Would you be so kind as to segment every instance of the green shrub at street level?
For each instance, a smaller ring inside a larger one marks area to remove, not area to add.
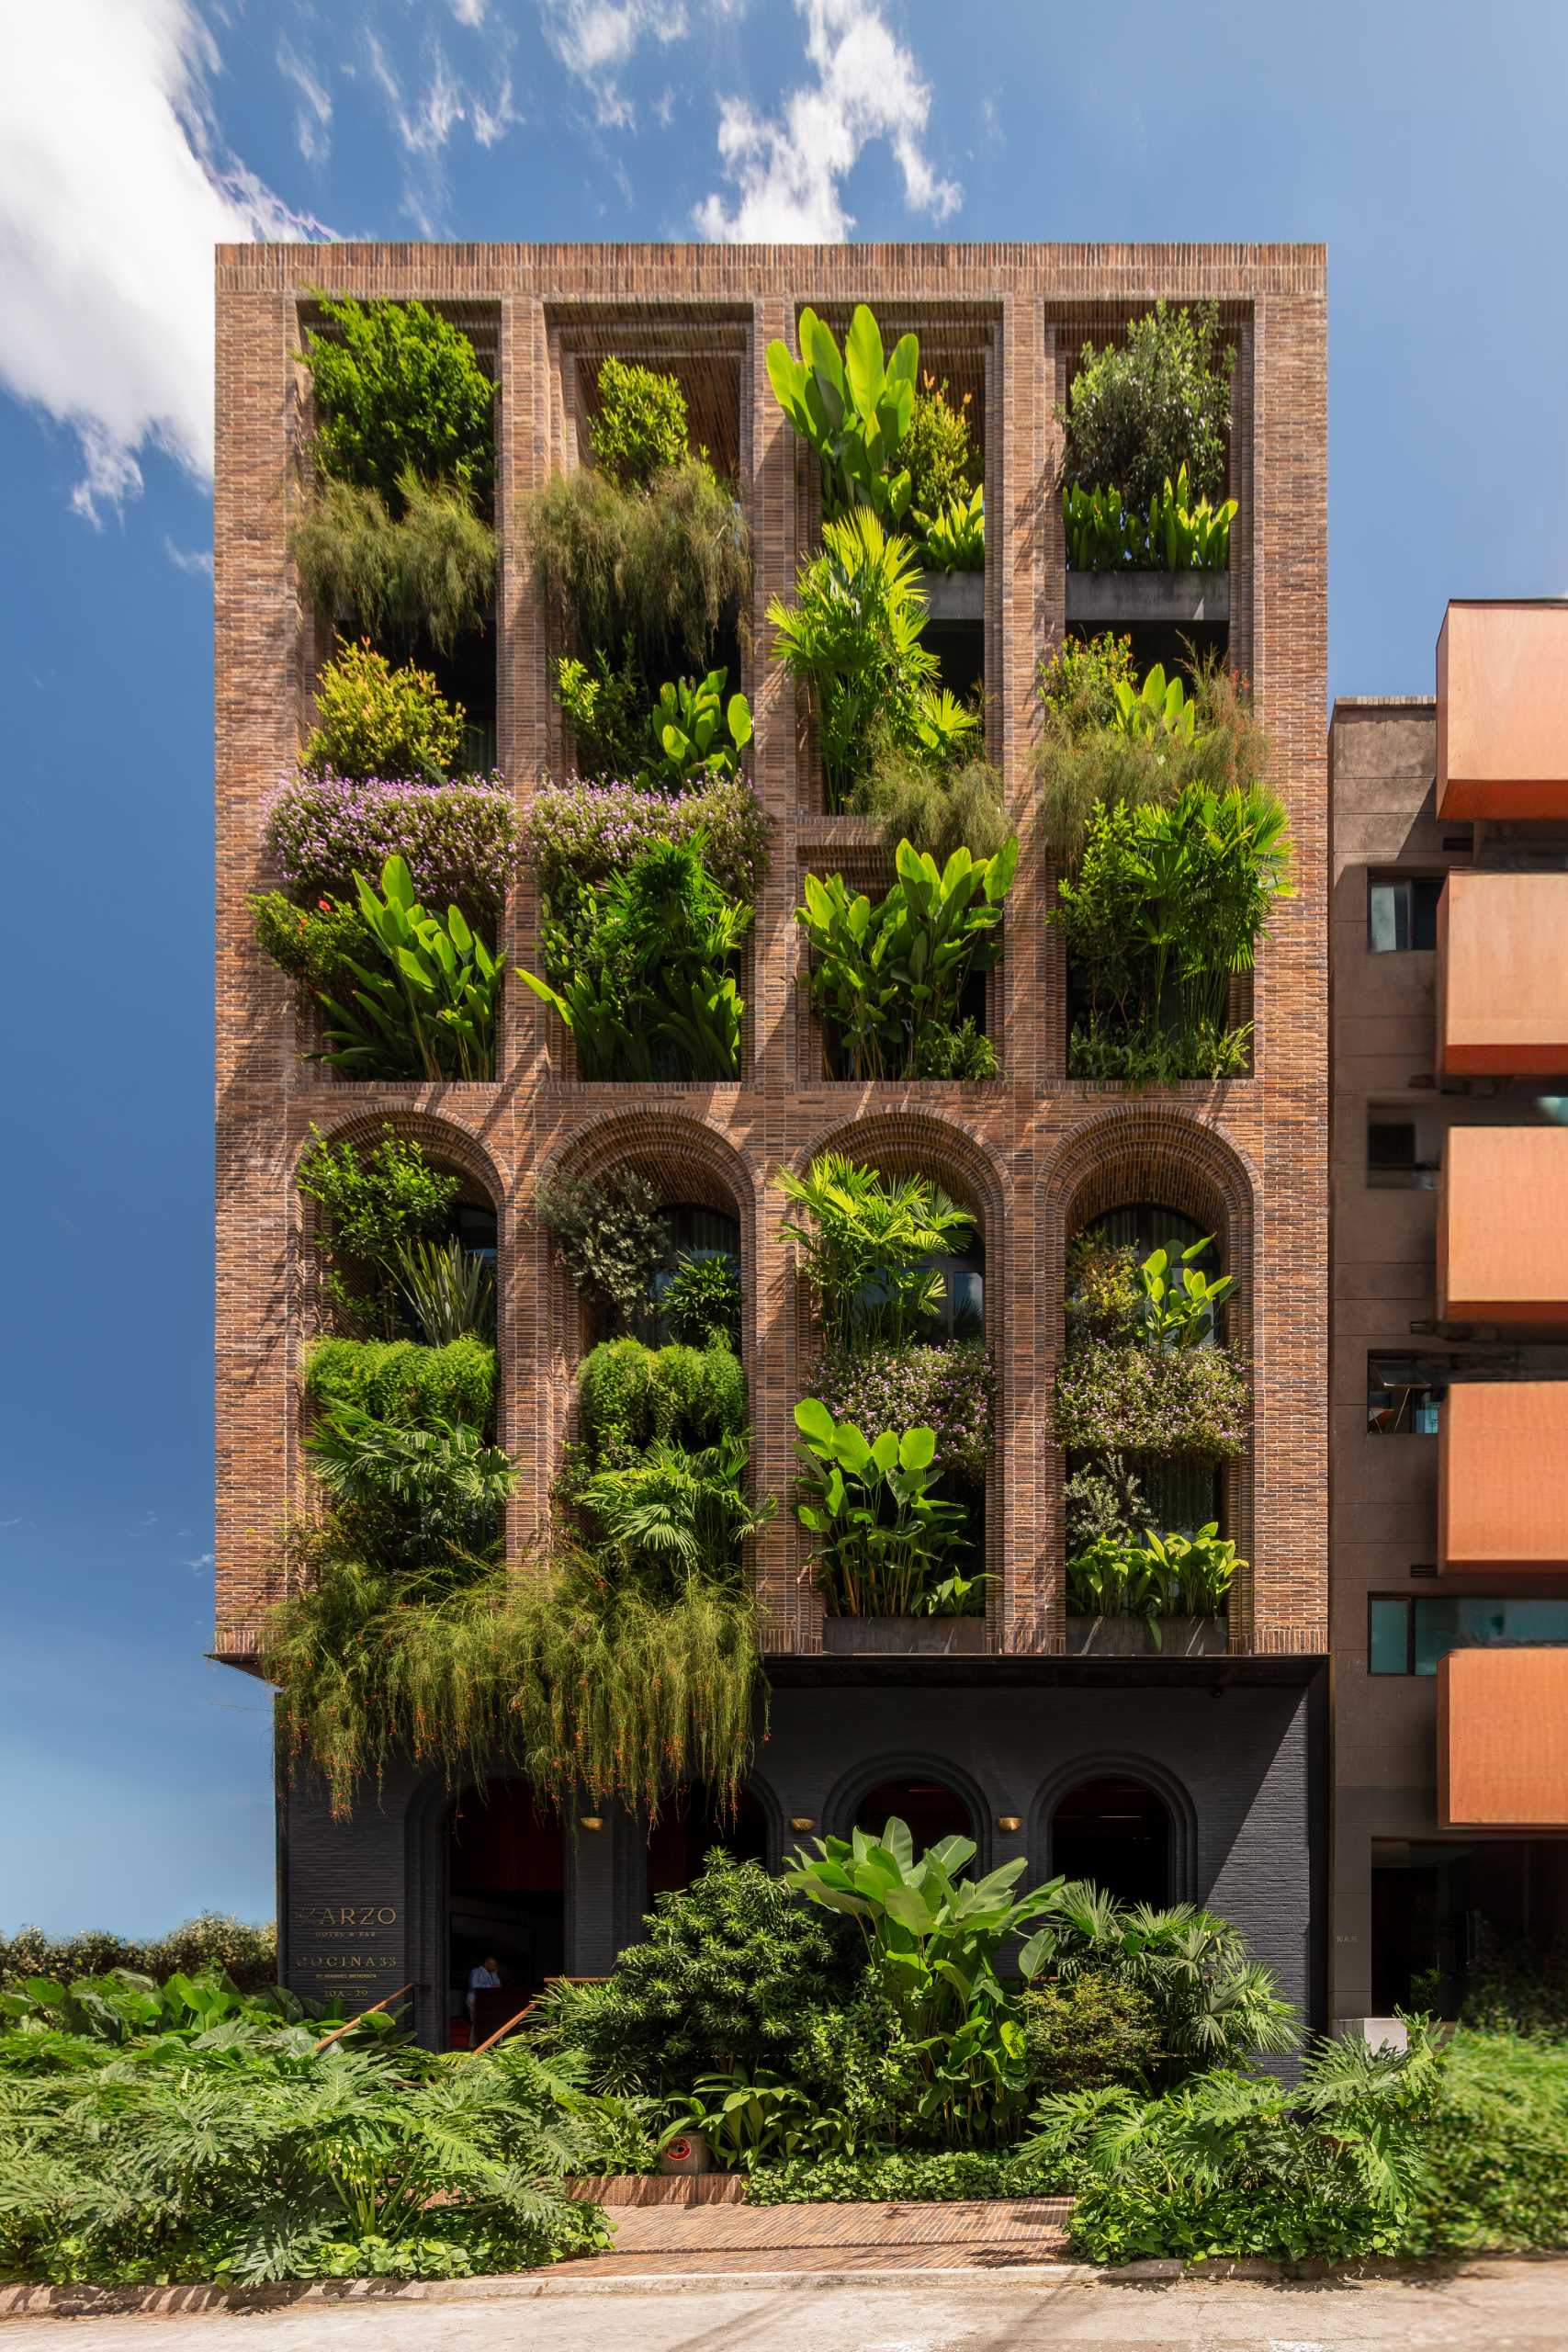
[[[1559,2038],[1460,2030],[1450,2048],[1427,2141],[1427,2173],[1402,2236],[1402,2250],[1426,2255],[1568,2246],[1568,2046]]]
[[[148,1940],[126,1939],[107,1931],[88,1930],[68,1937],[49,1937],[34,1926],[22,1926],[12,1936],[0,1935],[0,1984],[17,1978],[48,1978],[66,1982],[123,1969],[162,1984],[171,1976],[219,1972],[243,1993],[255,1992],[274,1983],[276,1972],[276,1938],[273,1926],[245,1924],[226,1914],[204,1913],[159,1938]]]
[[[1160,2057],[1160,2020],[1153,2000],[1135,1985],[1089,1969],[1061,1983],[1034,1984],[1023,1996],[1021,2011],[1031,2084],[1043,2094],[1113,2085],[1146,2087],[1157,2074]]]

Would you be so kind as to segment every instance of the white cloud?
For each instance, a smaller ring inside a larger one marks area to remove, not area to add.
[[[209,548],[183,548],[166,533],[164,538],[164,551],[169,561],[182,572],[212,578],[214,566],[213,551]]]
[[[329,152],[333,105],[330,96],[309,64],[284,37],[279,41],[276,58],[279,72],[293,84],[299,95],[295,115],[296,138],[301,155],[308,162],[324,161]]]
[[[438,40],[427,44],[423,86],[412,97],[405,97],[403,85],[394,62],[376,33],[367,28],[365,36],[373,76],[383,96],[409,165],[404,177],[403,208],[423,237],[437,235],[448,187],[443,156],[456,129],[467,121],[478,144],[484,148],[495,144],[520,118],[513,103],[512,80],[503,65],[493,98],[481,98],[453,73]]]
[[[80,441],[84,469],[71,503],[86,519],[137,494],[143,484],[139,457],[151,446],[170,453],[198,481],[210,478],[213,450],[213,244],[316,231],[242,167],[220,169],[204,88],[217,51],[187,0],[51,0],[51,6],[6,9],[6,67],[0,84],[0,383],[70,428]]]
[[[781,114],[764,119],[740,98],[721,101],[717,144],[725,174],[736,191],[732,206],[712,193],[693,215],[701,234],[724,243],[840,242],[854,225],[842,202],[841,184],[872,141],[887,141],[900,171],[909,208],[941,221],[959,207],[963,190],[936,174],[922,146],[931,96],[909,50],[893,35],[875,0],[795,0],[806,23],[806,52],[817,79],[789,93]]]
[[[459,25],[471,29],[477,29],[482,25],[486,11],[486,0],[449,0],[452,14]]]
[[[587,86],[593,99],[596,121],[604,128],[628,128],[634,120],[633,109],[620,90],[618,77],[645,37],[665,46],[683,38],[690,29],[685,0],[539,0],[543,33],[548,44],[566,69]],[[724,15],[735,14],[737,0],[709,0]]]

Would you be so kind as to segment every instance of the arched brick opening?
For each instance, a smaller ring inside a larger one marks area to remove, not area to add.
[[[1054,1854],[1054,1826],[1058,1808],[1074,1792],[1094,1782],[1119,1781],[1139,1783],[1159,1800],[1169,1820],[1168,1902],[1197,1900],[1197,1813],[1189,1792],[1176,1775],[1142,1755],[1128,1751],[1107,1751],[1078,1756],[1055,1771],[1040,1788],[1028,1818],[1032,1875],[1041,1881],[1059,1873]]]
[[[990,1151],[971,1134],[927,1111],[886,1112],[842,1123],[796,1155],[793,1171],[803,1177],[813,1159],[830,1150],[874,1168],[888,1179],[921,1174],[935,1182],[970,1216],[984,1252],[984,1329],[996,1380],[991,1453],[985,1492],[987,1646],[999,1648],[1010,1605],[1008,1589],[1011,1507],[1004,1458],[1004,1434],[1008,1427],[1009,1335],[1008,1243],[1011,1186]],[[821,1340],[805,1283],[795,1281],[792,1330],[795,1381],[784,1400],[787,1420],[798,1397],[808,1393],[809,1377],[820,1353]],[[794,1527],[795,1569],[803,1574],[809,1546],[805,1532]],[[781,1221],[789,1205],[774,1187],[769,1209]]]
[[[949,1792],[959,1801],[969,1817],[966,1834],[973,1838],[977,1850],[971,1868],[975,1876],[983,1876],[990,1867],[992,1817],[984,1791],[975,1777],[945,1757],[928,1752],[902,1751],[869,1758],[842,1777],[830,1792],[823,1811],[824,1826],[829,1834],[847,1838],[855,1825],[857,1814],[869,1794],[889,1783],[931,1782]]]
[[[1134,1102],[1122,1104],[1079,1127],[1064,1144],[1042,1180],[1039,1227],[1044,1332],[1052,1373],[1065,1341],[1066,1258],[1068,1243],[1103,1215],[1121,1207],[1150,1203],[1191,1218],[1214,1238],[1221,1269],[1237,1276],[1238,1289],[1224,1312],[1226,1340],[1248,1367],[1253,1367],[1258,1255],[1257,1206],[1260,1193],[1256,1171],[1243,1153],[1210,1122],[1170,1106]],[[1233,1650],[1250,1646],[1255,1528],[1253,1447],[1224,1469],[1224,1521],[1248,1566],[1231,1593],[1229,1636]],[[1065,1615],[1060,1567],[1066,1557],[1062,1454],[1054,1444],[1046,1449],[1043,1515],[1049,1533],[1044,1557],[1055,1566],[1056,1590],[1037,1596],[1050,1617]]]

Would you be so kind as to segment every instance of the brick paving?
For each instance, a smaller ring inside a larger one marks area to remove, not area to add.
[[[615,2209],[615,2251],[572,2264],[573,2270],[608,2277],[880,2269],[937,2270],[1036,2264],[1064,2257],[1068,2199],[943,2202],[825,2203],[773,2207],[726,2204]]]

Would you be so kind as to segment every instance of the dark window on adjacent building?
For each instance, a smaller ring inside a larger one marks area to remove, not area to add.
[[[1435,1675],[1439,1659],[1453,1648],[1508,1644],[1568,1645],[1568,1600],[1519,1597],[1372,1597],[1369,1600],[1368,1671],[1374,1675]]]
[[[1369,874],[1369,945],[1373,953],[1435,948],[1437,933],[1437,912],[1445,877],[1374,873]]]
[[[1367,1182],[1373,1188],[1437,1189],[1438,1164],[1419,1155],[1416,1125],[1413,1120],[1390,1119],[1374,1112],[1369,1118],[1367,1133]]]
[[[1437,1435],[1440,1401],[1447,1392],[1447,1369],[1422,1358],[1369,1354],[1367,1371],[1367,1425],[1369,1433]]]

